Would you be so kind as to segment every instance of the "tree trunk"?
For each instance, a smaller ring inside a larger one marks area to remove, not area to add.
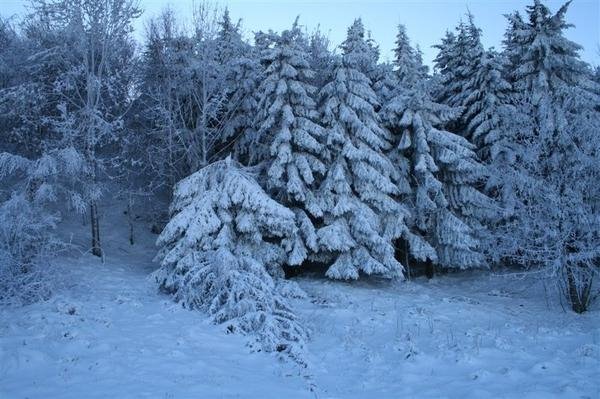
[[[428,259],[425,264],[425,274],[428,279],[432,279],[434,277],[435,271],[433,262],[429,259]]]
[[[102,257],[102,252],[100,240],[98,211],[97,208],[97,204],[94,200],[90,204],[90,220],[91,224],[92,246],[92,254],[99,257]]]
[[[589,302],[591,291],[592,281],[592,277],[580,276],[581,281],[580,283],[581,289],[578,289],[577,278],[573,270],[573,266],[566,266],[567,280],[567,295],[573,311],[579,314],[584,313],[587,309]]]
[[[132,201],[133,203],[131,196],[129,196],[127,214],[128,218],[129,232],[129,241],[130,245],[134,245],[134,231],[133,216],[132,211],[133,213],[133,208]]]
[[[409,280],[411,279],[411,273],[409,261],[410,261],[409,253],[410,249],[409,248],[409,244],[407,240],[405,240],[404,243],[405,258],[406,274],[406,279]]]

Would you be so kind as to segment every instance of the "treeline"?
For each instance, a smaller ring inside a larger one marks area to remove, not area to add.
[[[441,39],[433,71],[427,69],[403,26],[398,27],[393,62],[381,64],[379,50],[359,18],[348,28],[346,40],[335,49],[321,32],[307,33],[297,21],[284,32],[255,32],[251,43],[243,38],[240,22],[202,2],[195,8],[192,28],[187,30],[169,9],[148,24],[145,40],[139,49],[132,37],[132,23],[142,13],[132,0],[32,0],[30,11],[19,23],[0,20],[0,218],[0,265],[4,282],[20,280],[42,267],[57,245],[51,234],[58,222],[56,211],[82,213],[91,221],[91,254],[103,256],[99,205],[104,195],[128,198],[129,216],[149,202],[165,209],[176,183],[189,176],[177,189],[171,211],[172,220],[161,237],[162,287],[177,292],[177,280],[194,268],[188,251],[220,251],[221,258],[243,263],[240,253],[252,260],[240,268],[262,276],[256,267],[272,272],[272,265],[303,268],[310,264],[325,265],[328,278],[357,279],[362,273],[405,278],[416,268],[424,268],[430,277],[438,269],[488,268],[492,265],[534,268],[556,277],[574,311],[585,312],[593,295],[592,282],[600,267],[600,72],[579,59],[580,46],[566,38],[568,2],[554,14],[538,0],[524,10],[509,15],[502,51],[483,48],[480,29],[471,15]]]

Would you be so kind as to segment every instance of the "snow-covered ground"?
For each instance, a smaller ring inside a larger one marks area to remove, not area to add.
[[[0,399],[99,398],[527,398],[600,398],[600,313],[597,306],[584,316],[563,311],[553,293],[544,294],[544,286],[532,276],[523,279],[467,274],[443,276],[429,282],[421,278],[407,283],[392,283],[376,280],[343,283],[306,277],[297,280],[309,297],[295,302],[297,312],[313,331],[307,346],[308,369],[300,370],[292,363],[279,361],[273,354],[249,353],[243,336],[225,334],[223,327],[211,325],[201,313],[185,310],[157,291],[147,276],[157,266],[150,261],[155,253],[152,234],[142,235],[138,244],[130,248],[120,227],[116,223],[105,228],[106,264],[89,255],[61,257],[57,267],[66,282],[50,301],[21,308],[0,309]],[[87,237],[83,231],[77,241]]]

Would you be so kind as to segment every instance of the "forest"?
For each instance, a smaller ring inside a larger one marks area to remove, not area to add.
[[[403,25],[398,25],[392,61],[383,63],[379,47],[360,18],[353,21],[342,44],[332,43],[323,31],[307,31],[299,17],[287,30],[244,33],[243,20],[233,20],[228,9],[205,1],[195,4],[192,24],[184,24],[169,7],[148,22],[142,40],[135,38],[133,24],[143,13],[135,0],[31,0],[27,15],[0,19],[0,304],[5,307],[25,307],[52,299],[57,291],[56,281],[71,278],[54,265],[67,256],[101,264],[112,255],[104,240],[116,228],[126,231],[119,245],[135,247],[149,235],[156,244],[149,279],[156,292],[201,313],[228,332],[250,337],[252,350],[272,352],[306,366],[303,353],[311,334],[292,304],[306,295],[295,281],[299,278],[307,284],[346,284],[352,280],[403,285],[413,280],[443,281],[465,273],[484,282],[494,274],[526,275],[552,284],[568,312],[584,315],[596,306],[600,257],[600,67],[581,61],[581,46],[567,38],[569,1],[554,12],[540,0],[531,0],[523,10],[508,14],[502,48],[484,48],[476,16],[468,13],[435,44],[437,55],[431,68],[423,63],[422,54]],[[84,236],[85,245],[75,244],[74,235]]]

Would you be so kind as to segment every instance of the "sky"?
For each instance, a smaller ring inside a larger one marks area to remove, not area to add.
[[[365,26],[380,46],[382,62],[391,58],[398,23],[405,25],[414,45],[418,44],[423,52],[425,64],[431,65],[437,50],[430,46],[439,43],[447,29],[453,29],[469,9],[474,14],[476,23],[483,31],[483,42],[486,47],[494,46],[499,50],[506,23],[503,14],[523,9],[534,0],[277,0],[217,0],[221,7],[227,6],[233,19],[241,19],[245,35],[250,38],[253,31],[273,29],[278,32],[291,26],[296,16],[300,16],[300,22],[309,32],[318,27],[329,37],[332,44],[337,45],[343,41],[347,28],[355,18],[361,17]],[[567,31],[567,37],[583,46],[582,59],[593,65],[600,65],[600,0],[574,0],[567,14],[567,20],[576,26]],[[165,6],[170,5],[183,20],[190,19],[195,0],[138,0],[144,13],[136,25],[136,35],[142,40],[147,19],[158,14]],[[0,14],[5,17],[24,13],[27,0],[0,0]],[[563,4],[563,0],[547,0],[546,3],[554,12]]]

